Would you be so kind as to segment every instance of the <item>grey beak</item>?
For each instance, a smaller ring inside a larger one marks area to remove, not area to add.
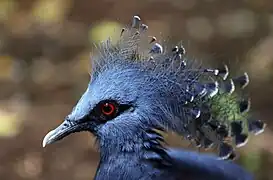
[[[90,92],[88,88],[85,93],[84,93],[79,101],[72,111],[66,118],[62,124],[61,124],[55,129],[49,132],[44,138],[42,144],[44,148],[47,144],[51,144],[57,141],[62,139],[72,133],[87,130],[86,128],[88,128],[86,124],[88,124],[83,120],[89,112],[91,108],[90,109],[89,94]],[[92,121],[91,118],[90,121]]]
[[[51,144],[57,141],[62,139],[68,135],[76,131],[76,130],[78,126],[76,125],[72,125],[65,120],[62,124],[59,125],[56,129],[52,130],[45,136],[43,140],[42,145],[44,147],[49,144]]]

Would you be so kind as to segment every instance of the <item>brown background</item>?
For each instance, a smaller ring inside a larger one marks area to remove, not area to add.
[[[256,174],[258,180],[266,180],[273,179],[273,153],[272,132],[273,98],[271,94],[273,87],[272,70],[273,66],[273,0],[122,0],[0,0],[0,131],[0,180],[57,180],[61,179],[74,180],[81,180],[92,179],[98,162],[98,157],[92,136],[87,133],[78,133],[44,149],[40,146],[43,136],[52,128],[61,122],[63,117],[69,112],[87,85],[88,79],[88,67],[89,55],[93,48],[92,44],[109,36],[116,36],[122,26],[130,21],[133,15],[140,14],[145,23],[149,24],[149,34],[162,35],[171,43],[176,43],[182,39],[189,55],[193,57],[212,64],[219,64],[226,63],[232,67],[234,76],[248,70],[251,79],[251,83],[247,90],[252,97],[252,113],[266,122],[268,126],[264,134],[256,137],[252,137],[248,145],[240,149],[241,157],[238,162]],[[181,143],[179,138],[172,136],[168,138],[171,144],[188,147],[187,142]]]

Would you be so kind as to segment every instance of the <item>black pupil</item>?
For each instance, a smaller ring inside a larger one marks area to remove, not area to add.
[[[103,111],[107,113],[111,113],[113,111],[113,107],[111,106],[107,103],[103,106]]]

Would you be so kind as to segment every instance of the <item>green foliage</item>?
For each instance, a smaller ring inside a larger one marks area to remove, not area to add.
[[[239,103],[238,101],[240,98],[237,93],[230,94],[222,92],[221,92],[209,100],[208,101],[209,105],[210,103],[212,115],[213,119],[217,119],[217,120],[225,122],[227,124],[228,124],[233,121],[239,120],[243,121],[244,131],[246,132],[248,131],[247,122],[247,118],[248,114],[246,113],[241,113],[240,110]]]
[[[247,153],[246,153],[242,156],[241,160],[244,167],[245,167],[250,171],[254,173],[256,173],[259,169],[260,171],[260,167],[262,167],[262,160],[261,151],[252,151]]]
[[[89,35],[89,40],[90,42],[99,43],[106,40],[110,37],[111,37],[111,42],[112,44],[116,44],[119,38],[119,37],[121,26],[119,23],[115,22],[105,21],[106,22],[102,22],[96,25],[91,29],[90,28]]]

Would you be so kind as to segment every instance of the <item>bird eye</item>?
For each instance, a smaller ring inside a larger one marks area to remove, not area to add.
[[[115,104],[108,102],[104,103],[103,103],[101,107],[101,111],[103,115],[108,116],[112,116],[117,112],[117,108]]]
[[[120,104],[117,102],[113,100],[104,100],[100,102],[99,103],[95,108],[94,108],[90,114],[91,116],[96,117],[100,120],[103,121],[107,121],[112,119],[116,117],[121,113],[129,109],[132,106],[129,104]]]

